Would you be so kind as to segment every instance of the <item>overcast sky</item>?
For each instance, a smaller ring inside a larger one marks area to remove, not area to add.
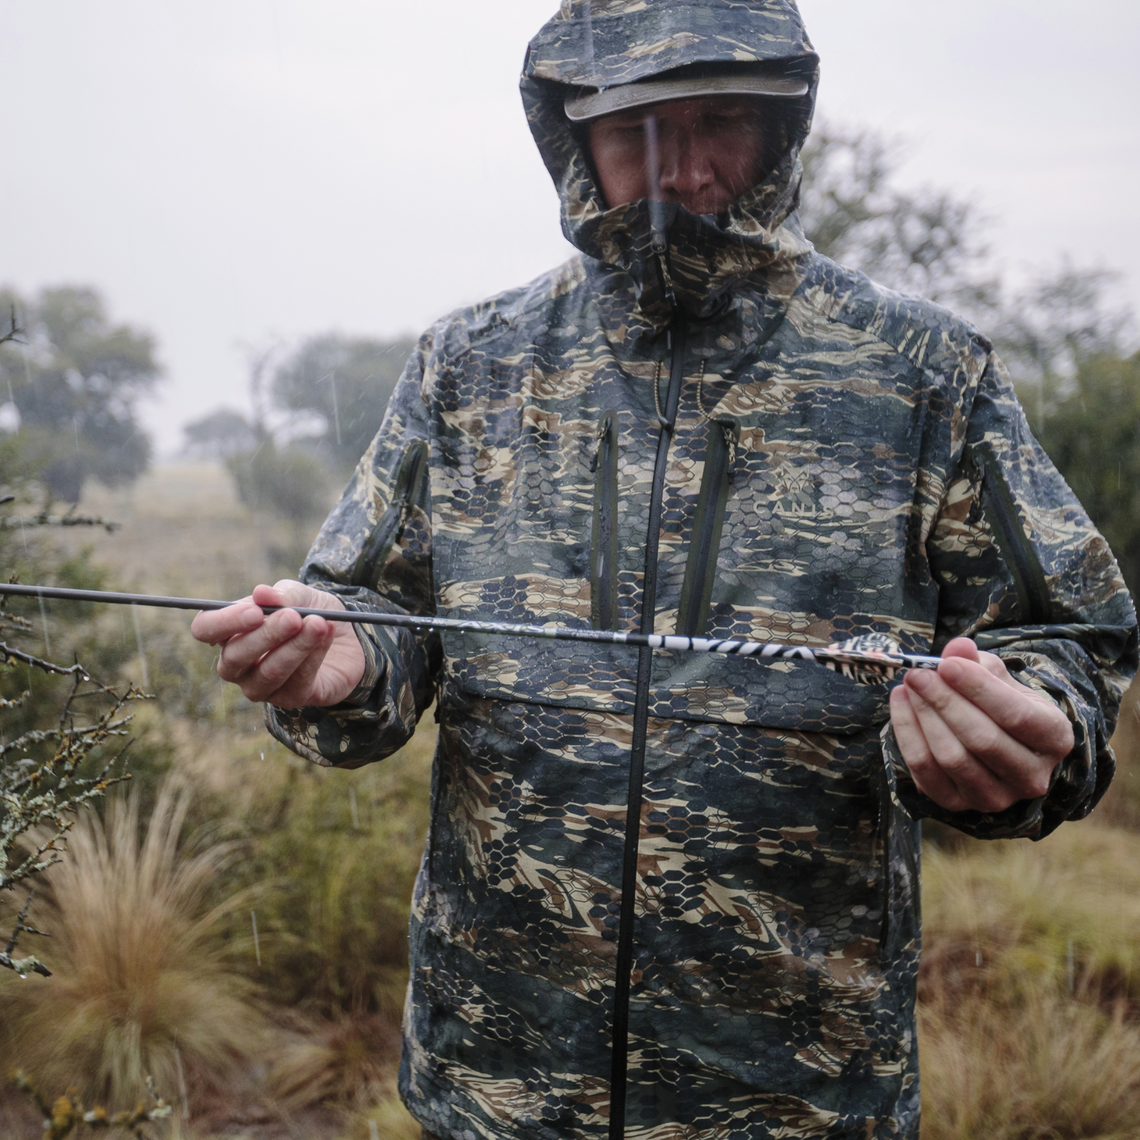
[[[0,282],[27,291],[58,283],[91,283],[103,290],[116,317],[151,329],[157,337],[167,376],[144,415],[163,454],[180,445],[182,424],[221,404],[246,408],[246,348],[329,330],[381,336],[417,331],[450,309],[536,276],[571,252],[559,233],[556,197],[530,138],[516,91],[526,41],[556,7],[556,0],[433,0],[425,4],[367,0],[0,0],[0,111],[4,144],[0,207]],[[994,222],[990,237],[996,259],[1013,276],[1070,254],[1077,262],[1121,269],[1125,298],[1140,309],[1140,222],[1137,217],[1140,6],[1135,0],[1002,0],[801,0],[801,10],[823,59],[820,113],[831,121],[873,125],[912,142],[904,181],[946,187],[978,201]]]

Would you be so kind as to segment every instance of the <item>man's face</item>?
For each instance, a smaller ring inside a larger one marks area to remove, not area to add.
[[[765,142],[761,115],[755,101],[744,96],[725,95],[695,98],[612,114],[591,122],[589,138],[592,155],[603,193],[610,208],[648,197],[679,204],[693,214],[721,213],[761,179]],[[654,121],[656,137],[656,178],[652,169]]]

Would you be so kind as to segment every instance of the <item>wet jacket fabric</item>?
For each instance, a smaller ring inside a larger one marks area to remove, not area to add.
[[[400,748],[433,700],[439,725],[430,832],[414,895],[401,1092],[415,1116],[439,1138],[600,1137],[608,1132],[618,930],[631,751],[643,754],[628,1017],[627,1135],[642,1138],[917,1137],[919,1092],[913,1004],[918,954],[918,819],[935,815],[978,837],[1039,836],[1090,811],[1113,773],[1107,737],[1137,652],[1134,611],[1108,548],[1029,433],[1002,366],[979,331],[934,304],[892,293],[814,253],[796,219],[801,147],[809,127],[817,63],[794,4],[783,1],[568,0],[529,48],[522,90],[533,131],[562,196],[564,230],[582,254],[539,280],[443,319],[420,339],[373,443],[301,572],[354,608],[772,640],[810,646],[886,632],[910,652],[937,653],[952,636],[971,635],[1068,712],[1078,741],[1045,796],[996,815],[946,813],[916,791],[888,728],[888,684],[863,684],[813,665],[656,652],[646,666],[632,650],[481,635],[366,629],[366,678],[337,709],[270,710],[271,731],[317,763],[356,768]],[[720,218],[667,210],[668,250],[655,253],[647,204],[607,209],[560,105],[567,92],[629,82],[693,64],[744,60],[808,76],[813,92],[790,111],[786,151],[765,180]]]

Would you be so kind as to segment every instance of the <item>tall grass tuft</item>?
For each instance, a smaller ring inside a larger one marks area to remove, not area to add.
[[[920,1030],[923,1077],[923,1140],[1132,1140],[1140,1134],[1140,1028],[1125,1019],[1126,1005],[1118,1001],[1109,1013],[1048,988],[1012,1004],[973,999],[962,1002],[952,993],[942,993],[920,1006]]]
[[[926,934],[923,980],[985,994],[989,1000],[1004,1005],[1021,991],[1036,992],[1043,978],[1068,993],[1071,973],[1073,990],[1094,1001],[1120,997],[1140,1003],[1140,969],[1135,968],[1134,949],[1140,942],[1140,836],[1127,830],[1087,824],[1065,826],[1042,843],[970,843],[951,852],[929,848],[924,857],[924,915]]]
[[[1042,843],[971,843],[927,852],[924,870],[925,948],[919,987],[925,1140],[1119,1140],[1140,1136],[1140,972],[1133,969],[1134,948],[1140,938],[1140,836],[1124,830],[1087,824],[1065,827]]]
[[[215,931],[218,920],[237,900],[209,908],[205,900],[213,879],[239,853],[232,843],[183,844],[180,840],[190,798],[168,781],[161,788],[144,835],[140,836],[138,798],[134,795],[109,801],[104,822],[88,811],[72,832],[68,858],[50,873],[52,945],[45,957],[55,974],[49,981],[5,985],[0,994],[7,1007],[7,1065],[24,1069],[41,1088],[77,1087],[85,1099],[128,1104],[144,1095],[148,1073],[168,1100],[177,1097],[182,1075],[195,1087],[224,1084],[235,1057],[255,1055],[264,1048],[264,1022],[252,1001],[252,985],[227,969]]]

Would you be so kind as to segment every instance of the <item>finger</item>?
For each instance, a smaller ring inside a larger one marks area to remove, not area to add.
[[[216,645],[257,628],[264,622],[265,615],[259,606],[245,600],[217,611],[200,611],[191,622],[191,633],[196,639],[207,644]]]
[[[971,638],[960,637],[952,640],[946,645],[941,654],[943,658],[955,657],[962,658],[976,662],[982,656],[975,643]]]
[[[295,703],[286,707],[295,707],[306,702],[307,693],[301,693],[299,687],[291,684],[293,677],[305,661],[314,654],[324,657],[331,639],[330,625],[324,619],[312,616],[304,619],[297,635],[271,650],[242,678],[241,689],[250,701],[266,701],[283,690],[289,692]]]
[[[277,581],[272,587],[260,586],[255,589],[253,597],[259,604],[321,609],[345,609],[344,605],[336,595],[291,579]]]
[[[965,754],[984,765],[1000,782],[1016,793],[1016,799],[1032,798],[1047,791],[1049,775],[1055,762],[1043,761],[1041,756],[1011,736],[983,709],[968,700],[935,674],[929,673],[920,678],[914,678],[910,687],[918,694],[937,717],[940,725],[933,730],[938,734],[938,742],[930,740],[937,757],[940,747],[945,754],[957,759],[956,745]],[[998,692],[1007,694],[1014,701],[1020,697],[991,676],[979,665],[963,665],[977,672]],[[919,718],[925,729],[927,723],[920,711]]]
[[[1071,751],[1074,741],[1072,726],[1064,712],[1040,694],[1015,681],[1010,685],[995,677],[985,668],[960,661],[944,661],[938,671],[938,679],[963,701],[981,711],[1010,738],[1029,751],[1042,755],[1062,758]]]
[[[979,651],[975,642],[968,638],[956,638],[947,644],[942,653],[944,659],[956,658],[976,662],[981,665],[994,676],[1008,683],[1017,684],[1010,675],[1003,660],[995,654]]]
[[[1001,779],[967,747],[958,735],[956,729],[945,720],[938,708],[924,698],[921,692],[911,689],[908,693],[912,707],[937,766],[950,778],[970,807],[990,813],[1003,811],[1028,795],[1020,781],[1012,784],[1005,779]]]
[[[268,654],[298,636],[303,628],[303,618],[293,610],[282,610],[264,619],[259,627],[242,635],[233,637],[225,643],[218,661],[217,672],[226,681],[239,682]]]
[[[953,780],[937,765],[922,730],[905,688],[899,685],[892,693],[890,701],[891,719],[899,749],[919,791],[940,805],[952,811],[963,810],[967,806]]]
[[[311,704],[326,704],[326,695],[319,684],[319,673],[325,662],[334,640],[334,630],[327,621],[324,640],[320,643],[303,658],[285,684],[265,698],[270,703],[283,708],[295,708]]]

